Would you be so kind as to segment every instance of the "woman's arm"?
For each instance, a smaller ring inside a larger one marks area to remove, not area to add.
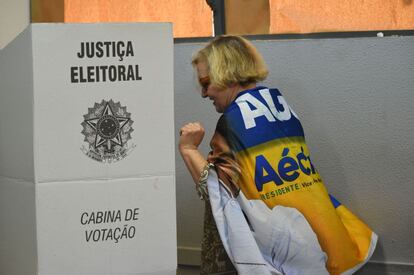
[[[193,122],[185,125],[180,129],[179,150],[184,161],[195,183],[197,184],[200,178],[201,173],[207,163],[206,159],[201,153],[198,148],[202,141],[204,136],[204,129],[199,122]]]

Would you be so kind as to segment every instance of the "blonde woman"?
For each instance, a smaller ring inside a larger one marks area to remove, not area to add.
[[[376,235],[363,223],[327,192],[320,176],[311,160],[305,140],[303,129],[298,117],[278,90],[256,85],[267,77],[268,71],[262,56],[250,42],[240,36],[221,36],[214,39],[195,54],[192,63],[197,73],[202,97],[211,100],[217,112],[222,114],[211,142],[212,151],[206,159],[198,149],[204,137],[204,128],[197,122],[185,124],[180,131],[179,150],[200,195],[206,202],[205,226],[202,247],[202,274],[236,274],[233,265],[239,274],[247,274],[246,267],[268,266],[270,274],[327,274],[326,267],[330,274],[350,274],[359,268],[371,256],[376,243]],[[248,240],[250,234],[255,241],[254,245],[262,255],[251,259],[235,241],[238,236],[236,226],[253,229],[244,237]],[[209,200],[209,192],[216,192],[213,199]],[[219,185],[221,189],[215,189],[214,185]],[[232,204],[220,205],[224,201]]]

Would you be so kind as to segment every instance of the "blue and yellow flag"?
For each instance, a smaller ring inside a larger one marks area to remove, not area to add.
[[[277,89],[270,89],[263,87],[258,87],[254,89],[241,92],[236,99],[226,110],[223,117],[227,126],[226,138],[235,154],[236,159],[241,167],[242,174],[238,184],[244,195],[250,200],[261,200],[271,209],[277,205],[296,208],[304,215],[315,233],[323,250],[328,256],[327,269],[332,274],[351,274],[364,264],[372,254],[376,244],[377,236],[370,228],[328,193],[321,178],[310,157],[302,126],[297,116]]]

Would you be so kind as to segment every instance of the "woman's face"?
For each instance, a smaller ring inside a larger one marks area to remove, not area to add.
[[[228,153],[232,151],[231,150],[226,140],[221,134],[216,131],[213,136],[210,142],[210,146],[211,150],[208,155],[207,157],[207,161],[210,162],[214,162],[214,159],[224,153]]]
[[[237,91],[236,87],[219,88],[214,85],[210,83],[208,72],[208,66],[204,63],[201,62],[196,65],[199,82],[201,86],[201,94],[203,98],[208,98],[213,101],[213,105],[214,105],[217,112],[222,113],[231,103],[237,96]]]

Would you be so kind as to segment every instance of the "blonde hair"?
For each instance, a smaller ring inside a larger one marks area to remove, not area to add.
[[[256,83],[265,79],[268,74],[268,70],[262,56],[252,44],[251,42],[239,36],[219,36],[211,41],[202,49],[195,54],[192,60],[193,67],[200,63],[204,63],[207,65],[211,84],[223,88],[227,87],[232,84],[237,84],[244,86],[252,83]]]

